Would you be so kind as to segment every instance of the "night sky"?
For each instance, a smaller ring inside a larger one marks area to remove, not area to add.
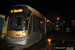
[[[0,14],[8,14],[9,16],[9,12],[10,8],[14,5],[21,4],[26,4],[34,8],[40,12],[42,14],[48,18],[52,18],[52,16],[55,16],[57,14],[59,15],[57,16],[62,16],[64,19],[64,17],[67,18],[67,16],[68,16],[72,18],[70,19],[75,19],[75,10],[74,6],[75,8],[75,3],[72,3],[75,1],[68,1],[70,0],[66,1],[63,1],[59,0],[61,1],[53,0],[7,0],[9,1],[5,0],[1,0],[0,3],[1,1],[0,6]],[[50,14],[50,16],[47,15]],[[52,14],[53,14],[53,15],[52,15]],[[68,14],[68,15],[67,15],[67,14]],[[53,17],[53,18],[54,18],[54,17]]]

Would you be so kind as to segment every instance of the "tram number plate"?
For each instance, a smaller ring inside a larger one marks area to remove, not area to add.
[[[16,36],[20,36],[22,35],[16,34]]]

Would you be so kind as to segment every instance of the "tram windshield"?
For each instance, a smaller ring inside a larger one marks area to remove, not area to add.
[[[55,27],[60,27],[60,25],[55,25]]]
[[[8,25],[8,29],[11,30],[11,29],[14,30],[27,30],[28,20],[27,18],[23,18],[23,16],[10,16],[9,18]]]

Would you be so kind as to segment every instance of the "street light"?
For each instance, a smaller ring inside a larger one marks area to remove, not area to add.
[[[57,17],[57,20],[59,20],[59,17]]]

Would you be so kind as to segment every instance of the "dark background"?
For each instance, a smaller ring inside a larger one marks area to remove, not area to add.
[[[26,4],[34,8],[40,12],[42,14],[52,21],[54,21],[57,17],[61,17],[60,18],[62,21],[64,20],[67,20],[69,17],[71,20],[75,19],[75,7],[74,9],[75,5],[74,1],[70,0],[64,1],[58,0],[60,1],[54,0],[1,0],[0,3],[0,14],[8,14],[9,16],[9,11],[12,6],[19,4]]]

